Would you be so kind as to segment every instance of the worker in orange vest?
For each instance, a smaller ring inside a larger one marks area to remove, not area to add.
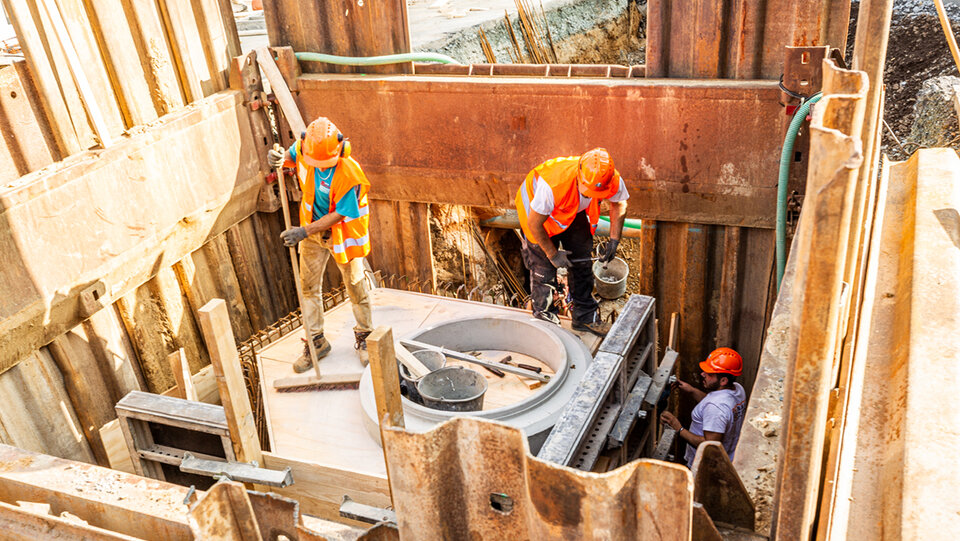
[[[602,148],[596,148],[580,156],[561,157],[545,161],[529,172],[514,198],[523,234],[522,253],[524,264],[530,272],[532,308],[535,317],[559,324],[558,309],[554,302],[554,293],[559,290],[556,278],[558,268],[569,268],[569,283],[573,303],[572,310],[573,328],[603,336],[609,331],[609,324],[600,321],[597,314],[599,304],[593,296],[594,278],[592,267],[593,236],[598,223],[601,201],[607,200],[610,214],[610,238],[600,260],[606,262],[614,258],[620,241],[629,194],[608,152]]]
[[[298,140],[285,152],[270,150],[269,161],[271,166],[295,167],[302,194],[299,211],[300,225],[284,231],[280,236],[287,247],[300,245],[300,272],[303,291],[303,315],[312,331],[318,360],[330,353],[332,347],[323,332],[322,279],[329,257],[336,262],[352,305],[355,321],[355,348],[363,365],[367,364],[366,338],[373,329],[370,303],[362,259],[370,252],[368,191],[370,184],[359,165],[350,155],[350,143],[329,119],[321,117],[312,122]],[[312,367],[309,350],[305,345],[303,355],[294,365],[295,372],[302,373]]]

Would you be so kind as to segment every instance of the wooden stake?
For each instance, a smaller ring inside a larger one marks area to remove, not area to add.
[[[236,458],[240,462],[254,462],[263,465],[262,453],[238,354],[225,302],[221,299],[212,299],[198,311],[202,333],[210,355]]]
[[[188,363],[185,354],[184,349],[180,348],[177,352],[171,353],[167,358],[177,384],[177,389],[174,396],[185,399],[195,401],[199,401],[196,389],[194,386]]]
[[[381,440],[385,463],[388,459],[383,434],[386,428],[405,428],[400,391],[399,376],[392,332],[391,328],[387,326],[380,326],[367,337],[367,341],[371,373],[378,415]],[[390,477],[389,464],[387,464],[388,486]],[[390,490],[391,502],[393,501],[391,486]]]
[[[952,29],[949,22],[942,0],[934,0],[938,14],[939,19],[945,35],[950,50],[957,68],[960,72],[960,49],[959,49]]]

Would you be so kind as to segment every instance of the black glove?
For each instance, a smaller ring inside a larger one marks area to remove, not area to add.
[[[284,154],[280,151],[271,148],[268,152],[268,164],[273,168],[278,168],[282,166],[285,160]]]
[[[572,263],[570,261],[568,257],[571,253],[571,252],[564,250],[558,250],[556,254],[550,258],[550,262],[557,268],[567,268],[572,267]]]
[[[304,227],[294,227],[281,233],[281,238],[286,246],[291,247],[296,246],[301,241],[308,237],[307,233]]]
[[[618,239],[610,239],[606,244],[605,250],[603,256],[599,260],[605,263],[610,261],[614,259],[620,240]]]

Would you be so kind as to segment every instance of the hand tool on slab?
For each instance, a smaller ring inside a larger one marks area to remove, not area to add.
[[[500,364],[482,360],[474,356],[457,351],[448,349],[443,347],[407,339],[401,339],[400,343],[405,346],[420,349],[427,349],[439,352],[446,356],[486,367],[492,367],[497,368],[503,371],[544,382],[548,382],[551,377],[542,374],[505,364]]]
[[[504,365],[505,364],[516,366],[520,368],[532,371],[538,373],[538,374],[542,372],[542,367],[521,363],[513,362],[511,354],[498,361]]]
[[[309,354],[313,362],[314,375],[295,376],[275,379],[273,385],[276,390],[286,392],[321,390],[330,390],[357,389],[359,385],[359,374],[326,377],[321,374],[314,344],[312,331],[306,317],[301,318],[306,335]],[[270,84],[279,102],[281,111],[295,133],[301,133],[306,129],[301,115],[269,49],[264,47],[256,50],[257,62]],[[291,224],[284,174],[281,166],[276,169],[285,228],[290,230]],[[290,247],[290,260],[300,307],[303,315],[304,301],[296,248]],[[273,149],[283,151],[279,144],[275,144]]]

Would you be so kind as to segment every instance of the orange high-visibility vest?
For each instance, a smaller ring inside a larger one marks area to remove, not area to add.
[[[353,158],[339,158],[331,183],[327,213],[333,212],[340,197],[348,191],[359,186],[358,203],[360,215],[357,219],[347,217],[330,227],[329,245],[335,260],[342,265],[357,257],[365,257],[370,251],[369,228],[369,208],[367,195],[370,184],[359,165]],[[302,195],[299,213],[301,226],[305,226],[313,221],[313,205],[315,197],[315,168],[307,164],[303,159],[299,140],[295,147],[297,159],[297,173]]]
[[[524,182],[520,187],[515,198],[515,202],[521,227],[529,243],[537,244],[528,228],[528,215],[530,211],[530,203],[534,196],[536,180],[538,176],[549,185],[553,193],[554,201],[554,209],[543,226],[549,236],[554,236],[566,230],[573,221],[578,211],[580,200],[577,178],[579,155],[569,157],[560,157],[545,161],[528,173]],[[596,230],[600,212],[600,199],[592,199],[586,210],[592,233]],[[615,172],[612,181],[614,185],[614,194],[619,189],[620,175]]]

